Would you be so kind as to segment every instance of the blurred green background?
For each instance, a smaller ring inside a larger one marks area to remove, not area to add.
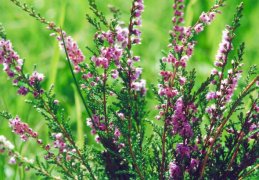
[[[26,59],[26,70],[31,73],[36,63],[39,72],[43,72],[46,76],[44,83],[46,88],[53,83],[55,84],[55,91],[59,100],[65,105],[66,112],[71,118],[72,128],[76,133],[78,129],[88,131],[84,123],[86,117],[78,97],[75,93],[73,82],[63,55],[60,51],[55,39],[49,36],[50,32],[43,25],[15,6],[8,0],[0,0],[0,21],[6,29],[8,37],[12,42],[20,56]],[[143,41],[141,45],[134,48],[135,54],[141,56],[142,60],[138,65],[143,67],[144,72],[143,77],[147,80],[148,84],[156,82],[159,69],[159,60],[162,56],[161,50],[167,50],[168,40],[169,38],[168,33],[171,28],[172,8],[172,1],[152,0],[145,0],[145,11],[143,17],[142,37]],[[89,12],[87,0],[23,0],[34,7],[45,17],[49,20],[55,22],[60,26],[78,42],[81,48],[88,57],[91,56],[84,47],[92,45],[92,38],[94,34],[94,30],[87,22],[84,15]],[[240,0],[227,0],[226,5],[222,10],[222,14],[217,16],[215,21],[198,37],[198,43],[195,49],[193,57],[188,65],[189,69],[196,68],[198,82],[202,82],[209,75],[212,68],[214,59],[225,25],[231,22],[237,5],[242,1]],[[46,141],[48,141],[46,124],[42,117],[29,105],[25,103],[25,97],[17,96],[16,89],[12,87],[11,83],[7,78],[6,74],[0,71],[0,111],[4,110],[9,112],[13,115],[19,115],[23,120],[27,122],[36,130],[40,132],[40,136]],[[245,9],[244,16],[241,21],[242,26],[237,32],[237,37],[234,42],[235,47],[244,40],[246,44],[245,62],[245,71],[251,64],[258,64],[259,50],[259,0],[243,0]],[[201,12],[209,9],[215,1],[209,0],[186,0],[185,24],[190,25],[197,20]],[[32,158],[31,152],[37,152],[38,155],[45,154],[32,143],[21,144],[20,140],[12,134],[7,121],[0,117],[0,135],[4,134],[18,147],[20,152],[25,155]],[[127,22],[129,18],[129,8],[132,1],[120,0],[96,0],[99,7],[106,15],[110,16],[108,5],[112,5],[120,9],[122,13],[122,20]],[[17,167],[10,166],[6,163],[4,157],[0,155],[0,179],[20,179],[20,177],[26,178]],[[147,93],[150,104],[148,107],[151,112],[150,116],[156,115],[153,106],[155,102],[151,99],[152,93]],[[77,125],[77,121],[82,123]]]

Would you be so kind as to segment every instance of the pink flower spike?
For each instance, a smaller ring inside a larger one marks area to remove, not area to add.
[[[65,46],[68,54],[68,56],[71,61],[76,68],[76,72],[80,71],[80,69],[78,69],[78,64],[83,62],[85,58],[85,57],[82,52],[79,48],[77,44],[72,38],[71,36],[67,36],[65,32],[63,32],[63,35],[65,44],[64,46],[63,41],[61,35],[58,35],[57,37],[57,41],[58,39],[61,48],[64,49]]]

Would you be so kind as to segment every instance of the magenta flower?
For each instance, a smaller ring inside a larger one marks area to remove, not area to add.
[[[131,37],[131,43],[134,44],[140,44],[141,42],[141,33],[137,28],[136,30],[136,26],[141,26],[142,24],[141,17],[144,10],[144,1],[142,0],[135,0],[132,8],[133,12],[132,23],[132,28],[130,34],[134,36]]]
[[[210,92],[206,95],[206,99],[209,100],[216,99],[217,97],[217,96],[216,92]]]
[[[132,86],[133,90],[137,91],[141,91],[143,95],[144,94],[146,93],[146,81],[142,79],[143,80],[141,80],[138,82],[136,81],[132,83]]]
[[[173,128],[173,132],[174,134],[178,134],[185,138],[194,136],[193,135],[193,131],[190,124],[187,119],[185,113],[186,109],[188,110],[192,110],[194,113],[196,110],[196,109],[194,105],[185,106],[185,105],[181,97],[176,101],[176,103],[174,107],[175,110],[174,113],[171,118],[169,122],[171,124]]]
[[[202,23],[197,24],[194,28],[195,32],[198,33],[199,33],[204,30],[204,27]]]
[[[36,71],[35,70],[29,78],[29,81],[30,85],[35,85],[36,82],[40,82],[43,81],[44,77],[45,76],[41,73],[39,73]]]
[[[177,156],[178,154],[181,158],[188,157],[189,158],[190,157],[190,153],[191,153],[190,149],[188,145],[185,145],[181,143],[179,144],[177,144],[176,150]]]
[[[1,39],[0,42],[0,64],[3,64],[4,68],[4,70],[10,78],[12,78],[14,77],[16,73],[21,71],[23,65],[23,61],[19,56],[14,50],[12,46],[12,44],[9,40]]]
[[[199,160],[197,159],[191,158],[191,161],[189,167],[191,171],[196,171],[198,169],[199,165]]]
[[[114,135],[116,138],[120,137],[121,135],[121,133],[118,128],[115,128]]]
[[[53,135],[55,140],[53,144],[55,146],[53,147],[59,149],[59,152],[62,153],[68,151],[66,150],[67,146],[63,138],[63,134],[62,133],[58,133]]]
[[[25,88],[27,87],[21,86],[18,90],[17,92],[19,92],[17,93],[24,96],[28,94],[29,90],[30,89]]]
[[[82,52],[79,48],[77,44],[72,38],[71,36],[67,36],[65,32],[61,32],[63,33],[64,41],[64,43],[63,42],[61,35],[57,35],[57,39],[59,42],[61,48],[64,49],[65,46],[66,48],[66,50],[68,54],[68,56],[70,60],[74,66],[75,70],[75,72],[79,72],[80,71],[80,67],[78,65],[84,61],[85,57]]]
[[[221,67],[226,63],[227,57],[228,52],[233,48],[231,41],[230,34],[229,35],[229,30],[227,29],[226,28],[223,32],[222,42],[220,43],[219,48],[217,53],[216,58],[215,66],[220,67]]]
[[[171,178],[175,178],[180,176],[181,175],[181,171],[179,166],[174,162],[170,162],[169,167],[169,173]]]
[[[30,128],[29,128],[28,124],[22,122],[20,118],[17,115],[14,119],[10,119],[9,124],[15,134],[20,135],[20,136],[23,141],[27,141],[29,137],[36,138],[38,137],[38,133],[34,131]]]

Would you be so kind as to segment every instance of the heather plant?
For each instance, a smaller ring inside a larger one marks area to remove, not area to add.
[[[54,85],[46,88],[44,83],[45,75],[39,72],[36,65],[33,72],[27,72],[24,65],[25,60],[19,56],[5,32],[1,26],[0,57],[0,63],[19,95],[27,97],[26,103],[30,104],[46,121],[48,127],[50,142],[44,142],[41,134],[32,129],[26,121],[5,111],[1,112],[0,116],[7,120],[11,131],[25,143],[31,140],[44,152],[44,156],[33,155],[34,159],[26,158],[27,154],[20,154],[15,146],[4,136],[0,136],[0,155],[5,154],[10,164],[16,164],[46,179],[199,179],[242,179],[252,175],[256,176],[258,165],[258,113],[259,109],[258,98],[258,87],[259,79],[256,66],[251,66],[248,72],[242,72],[245,44],[241,43],[238,47],[234,47],[233,42],[242,16],[243,2],[237,7],[233,21],[225,29],[215,59],[214,68],[204,82],[199,85],[196,81],[196,70],[187,70],[188,63],[199,44],[196,40],[198,35],[220,15],[220,10],[225,4],[225,0],[218,0],[213,7],[202,13],[196,23],[191,26],[184,26],[184,0],[174,0],[173,8],[172,27],[170,31],[168,49],[163,51],[163,56],[160,60],[160,73],[156,78],[158,84],[147,84],[142,75],[142,68],[137,65],[141,58],[133,51],[141,42],[141,34],[140,27],[142,23],[141,17],[144,10],[144,0],[132,0],[129,22],[121,22],[120,17],[120,11],[114,7],[110,7],[112,18],[108,19],[98,8],[94,0],[88,0],[92,13],[86,15],[86,19],[96,30],[93,40],[95,46],[87,48],[90,58],[86,57],[72,37],[56,24],[46,19],[29,6],[17,0],[9,0],[47,27],[51,31],[50,35],[56,39],[64,53],[73,80],[87,116],[84,121],[84,126],[88,126],[97,144],[91,144],[85,131],[83,147],[77,143],[75,134],[71,130],[69,115],[65,113],[64,106],[56,97]],[[156,100],[156,117],[150,117],[146,97],[147,91],[152,91],[152,98]]]

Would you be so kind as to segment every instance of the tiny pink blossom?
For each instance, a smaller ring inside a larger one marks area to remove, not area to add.
[[[204,30],[204,27],[202,23],[197,24],[194,28],[195,32],[198,33],[199,33]]]
[[[13,156],[12,156],[9,161],[9,164],[16,164],[16,158]]]
[[[120,137],[121,133],[118,128],[115,128],[114,135],[116,138]]]

